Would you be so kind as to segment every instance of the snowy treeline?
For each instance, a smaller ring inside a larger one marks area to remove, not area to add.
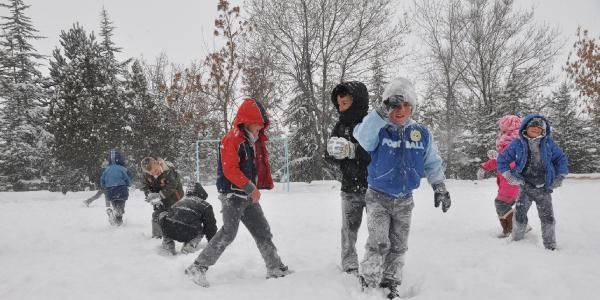
[[[600,168],[598,117],[590,113],[596,99],[576,95],[578,86],[566,81],[560,84],[550,74],[553,67],[564,62],[554,61],[561,46],[556,29],[534,22],[534,10],[518,11],[510,0],[437,0],[415,1],[411,7],[401,8],[392,0],[249,0],[241,8],[223,0],[215,1],[218,11],[214,33],[225,45],[203,58],[192,58],[189,65],[173,65],[164,54],[151,61],[123,57],[125,51],[113,42],[113,36],[120,33],[105,9],[100,10],[98,34],[75,23],[60,33],[60,43],[51,54],[37,52],[30,42],[41,37],[27,13],[28,5],[22,0],[0,0],[0,118],[0,189],[43,189],[73,191],[93,187],[99,166],[110,148],[117,147],[127,153],[133,174],[139,173],[138,162],[146,155],[158,155],[174,162],[185,176],[193,176],[195,141],[201,139],[219,139],[231,125],[237,99],[244,95],[255,97],[264,103],[273,118],[269,135],[275,137],[286,134],[290,137],[291,181],[306,181],[335,178],[338,172],[323,159],[327,137],[338,116],[330,100],[330,91],[339,81],[358,80],[367,83],[371,96],[371,108],[379,104],[385,83],[397,75],[409,76],[423,89],[413,117],[432,128],[442,152],[448,177],[471,178],[487,150],[493,148],[497,131],[496,119],[505,114],[546,113],[552,122],[555,139],[569,155],[571,172],[598,172]],[[204,163],[214,162],[216,146],[207,146],[202,154]],[[418,74],[398,74],[398,69],[406,65],[417,66]],[[283,157],[280,150],[270,157],[275,164]],[[417,51],[412,39],[416,38],[424,45]],[[48,77],[40,70],[48,65]]]

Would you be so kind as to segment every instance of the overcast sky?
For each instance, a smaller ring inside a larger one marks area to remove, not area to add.
[[[62,30],[68,30],[75,22],[79,22],[87,32],[94,31],[98,37],[101,9],[105,7],[115,27],[114,40],[118,47],[122,47],[123,57],[143,57],[151,61],[162,51],[166,52],[170,60],[179,63],[187,63],[195,59],[202,59],[206,54],[208,49],[214,48],[212,35],[214,22],[217,16],[217,0],[23,0],[31,6],[28,13],[35,26],[46,39],[35,41],[34,44],[39,51],[48,56],[59,43],[59,35]]]
[[[110,18],[116,27],[114,38],[115,43],[123,49],[123,57],[143,57],[151,61],[163,50],[172,62],[186,64],[193,60],[203,59],[209,49],[214,49],[214,40],[212,35],[214,20],[217,16],[217,0],[23,0],[32,6],[27,13],[32,19],[34,25],[46,39],[35,41],[34,46],[43,54],[50,55],[52,50],[58,45],[58,38],[60,31],[70,29],[74,22],[79,22],[87,32],[99,32],[100,12],[103,6],[107,9]],[[514,0],[518,6],[527,7],[536,6],[535,14],[538,21],[559,27],[567,44],[562,60],[566,59],[566,54],[574,41],[577,26],[580,25],[590,30],[594,37],[600,36],[600,0]],[[6,15],[6,11],[0,11],[1,15]],[[237,0],[233,3],[242,3]]]

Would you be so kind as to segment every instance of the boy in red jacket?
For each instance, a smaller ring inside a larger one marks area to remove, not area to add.
[[[270,228],[259,203],[261,195],[259,189],[270,189],[274,187],[268,160],[268,155],[265,143],[267,139],[264,131],[269,126],[269,120],[265,110],[261,103],[251,98],[246,98],[241,105],[234,120],[234,127],[225,135],[221,141],[218,170],[217,188],[220,194],[219,198],[222,202],[223,225],[200,254],[192,265],[187,268],[184,272],[197,284],[204,287],[210,286],[205,276],[208,267],[214,265],[225,249],[235,238],[241,220],[253,237],[264,260],[267,268],[267,278],[273,278],[286,276],[291,272],[282,262],[273,243]]]

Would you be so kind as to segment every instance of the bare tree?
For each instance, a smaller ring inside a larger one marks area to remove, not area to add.
[[[246,50],[243,55],[244,61],[242,79],[242,92],[245,96],[249,96],[262,102],[271,117],[271,122],[270,131],[272,135],[275,130],[280,135],[282,127],[279,121],[283,119],[282,114],[284,110],[283,99],[287,93],[287,89],[282,83],[282,75],[276,69],[277,53],[269,50],[267,46],[267,42],[258,34],[250,34],[248,38],[252,39],[247,43]]]
[[[218,7],[219,15],[215,22],[214,36],[222,36],[225,40],[225,46],[215,52],[209,54],[204,63],[209,67],[209,76],[205,84],[204,90],[211,98],[216,110],[220,112],[222,116],[222,130],[221,135],[225,133],[232,125],[229,118],[235,98],[236,89],[239,82],[239,78],[242,68],[242,59],[239,47],[243,41],[248,29],[247,22],[242,19],[239,6],[230,7],[229,1],[225,0],[219,0]]]
[[[463,82],[470,92],[477,97],[487,113],[493,113],[497,96],[514,73],[518,71],[522,86],[529,88],[527,94],[551,83],[553,79],[549,74],[554,60],[561,46],[558,40],[558,31],[544,24],[540,25],[533,22],[534,10],[514,11],[513,0],[470,0],[465,20],[468,32],[465,41],[460,48],[461,58],[468,68],[463,77]]]
[[[320,179],[328,176],[323,170],[322,156],[325,152],[325,145],[335,112],[331,104],[329,92],[335,84],[348,79],[366,79],[370,69],[370,63],[378,48],[386,48],[385,63],[397,62],[401,56],[399,52],[403,35],[406,33],[406,27],[394,21],[394,11],[391,0],[277,0],[273,1],[261,0],[249,0],[249,11],[255,28],[268,42],[269,51],[277,52],[279,59],[275,64],[287,83],[295,87],[290,98],[290,105],[288,109],[287,124],[292,130],[292,148],[294,157],[302,168],[297,169],[296,179],[305,180]]]
[[[557,31],[545,25],[539,25],[533,22],[534,10],[515,11],[512,0],[427,0],[413,2],[414,22],[426,49],[423,59],[423,70],[428,90],[424,115],[441,136],[440,145],[447,167],[447,175],[462,177],[473,176],[475,163],[493,144],[496,128],[495,121],[501,114],[509,112],[521,114],[534,105],[534,97],[540,88],[552,82],[553,78],[549,76],[553,60],[560,48]]]
[[[588,37],[588,31],[584,29],[578,28],[577,33],[577,40],[573,45],[573,51],[569,55],[565,69],[571,79],[573,79],[581,95],[589,98],[591,101],[588,106],[595,120],[600,124],[600,45],[596,39]]]
[[[454,141],[458,134],[459,125],[462,121],[458,101],[460,97],[460,80],[464,75],[468,63],[459,59],[459,48],[466,38],[467,25],[464,21],[463,3],[459,0],[442,1],[432,0],[414,1],[413,12],[413,22],[426,48],[423,69],[430,97],[439,101],[438,105],[444,108],[436,115],[441,124],[436,124],[442,136],[441,140],[443,157],[446,163],[452,163],[457,161],[454,156],[455,152]]]

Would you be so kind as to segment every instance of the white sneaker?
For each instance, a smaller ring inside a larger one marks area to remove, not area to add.
[[[205,267],[198,266],[194,264],[193,264],[186,268],[185,270],[185,274],[196,284],[203,287],[208,288],[210,285],[206,278],[206,274],[207,268]]]
[[[288,267],[287,266],[283,266],[281,267],[269,269],[267,271],[267,275],[266,277],[267,279],[272,278],[277,278],[286,276],[292,273],[293,273],[293,271],[288,269]]]
[[[114,212],[113,212],[112,208],[107,208],[106,212],[107,212],[108,217],[110,225],[114,226],[116,225],[116,221]]]
[[[181,249],[181,253],[184,254],[188,254],[193,253],[199,250],[200,249],[199,244],[199,243],[195,245],[193,243],[187,242],[189,243],[184,243],[184,244]]]

